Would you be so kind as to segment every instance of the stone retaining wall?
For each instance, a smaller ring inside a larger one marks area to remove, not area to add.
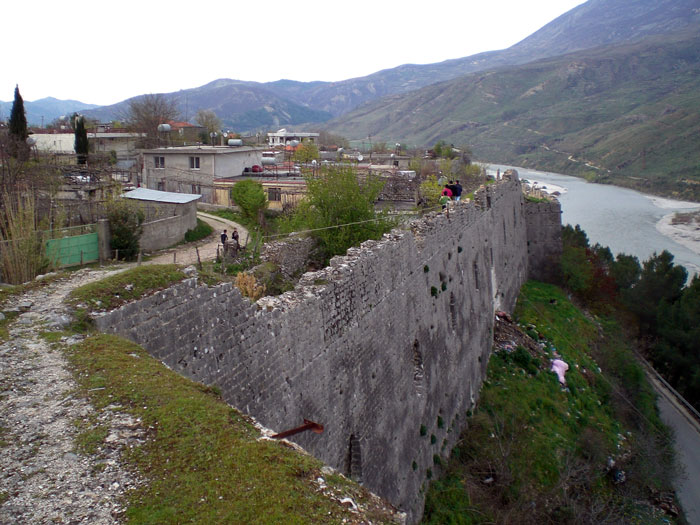
[[[172,368],[196,380],[219,386],[226,401],[257,418],[265,426],[281,431],[300,425],[305,418],[325,425],[323,434],[304,433],[293,438],[312,454],[354,478],[408,513],[409,524],[420,519],[427,480],[436,470],[434,455],[446,457],[456,442],[477,399],[491,351],[495,309],[511,310],[528,272],[527,219],[519,182],[515,176],[478,192],[475,203],[457,203],[449,213],[436,213],[411,223],[409,230],[395,230],[378,241],[367,241],[319,272],[306,273],[293,291],[252,304],[228,283],[208,288],[192,279],[96,319],[100,330],[119,333],[139,343]]]
[[[316,246],[315,240],[311,237],[292,237],[280,241],[265,243],[262,250],[261,258],[263,261],[272,262],[278,266],[282,274],[287,278],[293,278],[306,270],[309,256]]]

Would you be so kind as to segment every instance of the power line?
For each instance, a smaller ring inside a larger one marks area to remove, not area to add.
[[[269,239],[285,237],[289,237],[312,232],[339,228],[373,222],[381,221],[386,219],[382,217],[370,219],[348,223],[317,228],[303,230],[280,234],[269,235],[262,237],[265,239]],[[442,207],[439,205],[435,207],[424,209],[421,213],[429,212]],[[418,217],[419,213],[412,213],[407,215]]]

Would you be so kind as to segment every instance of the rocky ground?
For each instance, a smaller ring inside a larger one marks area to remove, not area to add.
[[[9,325],[10,339],[0,346],[0,523],[114,524],[123,512],[122,495],[140,481],[121,467],[119,459],[124,448],[140,441],[139,424],[115,406],[99,419],[94,408],[76,394],[76,386],[60,346],[77,342],[78,337],[65,338],[57,345],[53,345],[41,336],[42,332],[59,330],[71,322],[62,300],[71,289],[114,272],[99,270],[81,270],[64,279],[25,294],[4,305],[4,312],[15,312],[19,316]],[[101,424],[108,434],[96,454],[84,454],[76,444],[81,430]]]
[[[118,269],[83,269],[64,278],[11,299],[0,308],[8,315],[18,316],[9,324],[9,339],[0,345],[0,524],[111,524],[119,522],[124,511],[123,494],[138,484],[140,480],[120,466],[120,457],[124,448],[138,444],[142,436],[139,422],[119,410],[120,406],[111,406],[101,416],[86,400],[79,397],[63,349],[79,341],[81,336],[63,337],[59,343],[50,343],[41,333],[62,330],[72,321],[63,300],[72,289],[123,270],[133,265],[124,265]],[[197,253],[189,244],[163,253],[147,262],[151,264],[177,262],[181,264],[197,262]],[[217,230],[215,235],[197,245],[202,260],[215,259],[219,237]],[[94,453],[85,453],[78,444],[89,439],[89,432],[94,429],[106,433]],[[249,234],[242,226],[231,221],[206,215],[202,218],[216,229],[237,227],[246,240]]]

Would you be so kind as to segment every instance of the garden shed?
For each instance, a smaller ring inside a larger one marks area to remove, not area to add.
[[[202,197],[198,194],[187,194],[161,191],[143,188],[138,188],[122,194],[122,197],[137,201],[144,212],[145,218],[140,243],[141,251],[148,252],[169,247],[182,241],[186,232],[196,227],[197,221],[197,203]]]

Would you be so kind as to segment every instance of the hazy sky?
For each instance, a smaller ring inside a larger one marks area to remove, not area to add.
[[[189,2],[153,0],[109,2],[77,0],[27,1],[15,0],[4,3],[0,41],[3,56],[0,65],[0,100],[11,101],[17,83],[26,102],[50,96],[103,105],[115,103],[139,94],[168,92],[197,87],[219,78],[266,82],[280,79],[337,81],[361,76],[407,63],[431,63],[509,47],[584,1],[580,0],[471,0],[398,1],[364,0],[249,1],[225,0]]]

